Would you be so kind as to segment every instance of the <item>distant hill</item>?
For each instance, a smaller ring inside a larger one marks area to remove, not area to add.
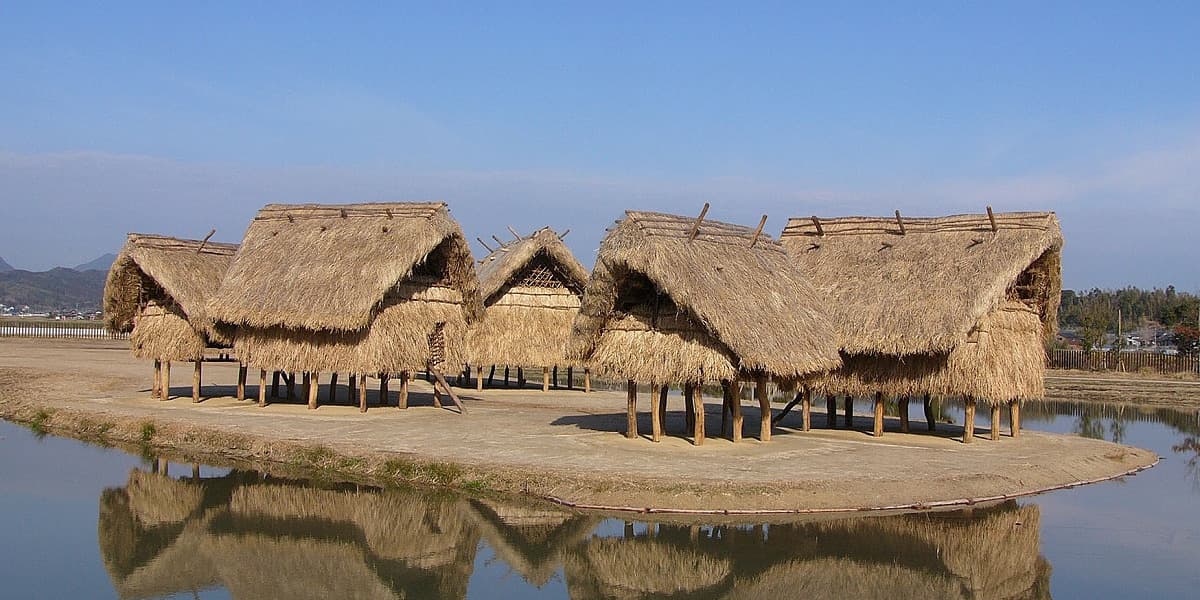
[[[0,258],[0,272],[7,272],[15,270],[11,265],[6,262],[1,256]]]
[[[78,271],[64,268],[57,268],[43,272],[34,272],[19,270],[0,272],[0,303],[12,306],[27,306],[36,311],[50,311],[72,309],[91,311],[100,309],[107,272],[99,270]]]
[[[91,270],[108,271],[112,264],[116,260],[116,255],[112,253],[107,253],[88,262],[76,266],[74,269],[78,271],[87,271]]]

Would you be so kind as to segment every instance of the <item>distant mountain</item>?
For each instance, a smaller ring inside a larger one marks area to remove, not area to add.
[[[51,311],[71,309],[91,311],[100,309],[107,272],[98,270],[79,271],[65,268],[57,268],[43,272],[34,272],[19,270],[0,272],[0,303],[12,306],[27,306],[36,311]]]
[[[7,272],[15,270],[11,265],[6,262],[1,256],[0,258],[0,272]]]
[[[104,271],[108,271],[112,264],[116,260],[116,255],[112,253],[106,253],[99,257],[88,262],[76,266],[74,269],[78,271],[88,271],[93,270]]]

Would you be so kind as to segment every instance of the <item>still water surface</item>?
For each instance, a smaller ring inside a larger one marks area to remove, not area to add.
[[[156,461],[68,439],[37,436],[23,428],[0,421],[0,598],[625,598],[676,597],[721,598],[1195,598],[1200,597],[1200,416],[1198,412],[1053,402],[1028,404],[1023,411],[1026,428],[1098,437],[1151,449],[1164,458],[1159,466],[1134,477],[966,511],[732,526],[701,522],[627,522],[506,499],[466,498],[440,491],[390,490],[299,482],[226,469],[168,463],[165,475]],[[942,413],[953,420],[960,413],[951,406]]]

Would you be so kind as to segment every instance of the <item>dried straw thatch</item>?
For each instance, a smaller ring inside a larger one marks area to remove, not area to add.
[[[693,548],[643,538],[629,539],[595,537],[580,546],[566,558],[565,566],[571,598],[617,598],[628,599],[682,595],[690,597],[711,597],[713,593],[727,587],[733,574],[733,561],[729,558],[703,553]]]
[[[471,328],[468,341],[469,363],[476,365],[521,365],[550,366],[566,363],[565,348],[573,320],[578,313],[588,274],[554,230],[544,227],[531,235],[501,246],[480,261],[478,271],[485,310],[483,319]]]
[[[846,365],[818,385],[825,393],[863,395],[879,391],[893,397],[922,394],[970,396],[995,403],[1042,397],[1043,340],[1053,337],[1061,287],[1061,231],[1054,213],[996,213],[992,222],[988,215],[965,215],[937,218],[887,218],[791,219],[780,238],[802,273],[830,299],[828,313],[838,331]]]
[[[552,507],[537,507],[496,500],[471,500],[471,513],[483,538],[498,557],[527,582],[539,588],[547,584],[562,562],[564,553],[584,539],[599,522],[598,518],[579,514]]]
[[[629,211],[603,241],[569,344],[569,356],[586,361],[595,371],[614,378],[661,382],[713,382],[732,379],[744,374],[760,374],[793,381],[840,366],[834,332],[823,313],[824,300],[792,265],[780,243],[750,228],[704,220],[691,236],[697,219],[656,213]]]
[[[463,235],[444,203],[379,203],[338,205],[268,205],[254,218],[219,290],[208,305],[212,321],[236,328],[234,347],[242,361],[259,368],[297,371],[400,372],[442,363],[461,364],[465,359],[464,341],[467,324],[477,319],[482,309],[472,256]]]
[[[208,326],[205,305],[218,288],[236,250],[236,245],[143,234],[129,234],[125,245],[111,267],[107,277],[103,301],[105,324],[112,331],[131,332],[131,349],[135,357],[165,360],[194,360],[202,356],[204,349],[210,345],[229,342]]]

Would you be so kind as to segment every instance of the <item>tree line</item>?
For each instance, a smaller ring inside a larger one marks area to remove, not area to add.
[[[1149,290],[1131,287],[1115,290],[1094,289],[1084,292],[1062,290],[1059,318],[1059,328],[1077,330],[1085,348],[1101,348],[1107,334],[1117,334],[1118,314],[1126,332],[1140,326],[1150,325],[1170,332],[1168,341],[1174,344],[1181,353],[1197,353],[1200,348],[1200,297],[1186,292],[1177,292],[1173,285],[1163,289],[1156,288]],[[1116,346],[1124,345],[1124,339],[1117,339]]]

